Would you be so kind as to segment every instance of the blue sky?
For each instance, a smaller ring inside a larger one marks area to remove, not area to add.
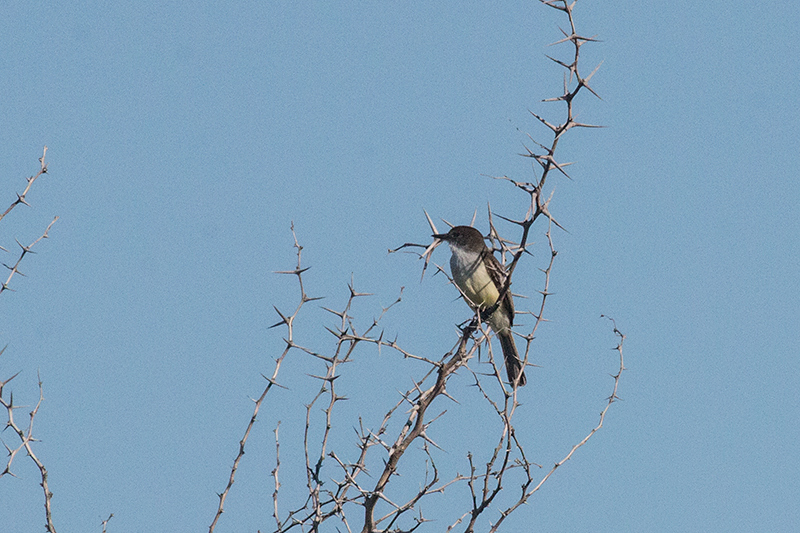
[[[35,404],[39,371],[46,396],[35,423],[36,451],[48,468],[58,531],[101,531],[100,521],[114,512],[108,531],[197,531],[208,527],[256,397],[283,346],[272,305],[290,311],[298,292],[291,278],[272,273],[295,266],[291,222],[304,249],[307,291],[326,300],[308,304],[296,327],[303,342],[323,350],[336,319],[320,307],[342,308],[350,283],[373,296],[358,301],[353,312],[365,326],[404,289],[403,302],[386,315],[382,326],[412,351],[440,356],[455,342],[453,326],[470,315],[442,275],[419,280],[421,264],[411,255],[385,253],[404,242],[430,242],[423,211],[455,223],[487,227],[486,205],[511,218],[523,214],[527,199],[490,175],[532,180],[530,161],[519,156],[528,137],[548,138],[528,111],[559,116],[555,106],[540,102],[561,90],[561,72],[545,58],[564,21],[537,2],[439,2],[426,6],[397,2],[363,4],[304,2],[4,4],[0,79],[0,197],[11,203],[47,144],[49,170],[22,205],[0,223],[0,244],[9,249],[38,237],[55,214],[61,217],[1,299],[0,380],[21,371],[11,386],[18,404]],[[571,180],[555,177],[551,211],[569,232],[554,231],[557,256],[545,326],[538,331],[518,424],[530,439],[531,459],[546,466],[560,459],[593,427],[612,385],[615,337],[601,314],[612,315],[625,335],[626,372],[604,428],[515,515],[507,530],[585,531],[795,531],[800,523],[800,423],[798,180],[800,78],[796,74],[800,10],[795,2],[660,3],[579,0],[575,13],[580,32],[603,40],[584,48],[584,72],[603,62],[592,84],[604,100],[584,95],[575,105],[580,119],[607,128],[571,132],[559,146],[561,160],[572,161]],[[297,353],[282,371],[286,386],[264,408],[217,531],[270,531],[274,424],[285,430],[286,497],[291,498],[292,438],[318,364]],[[373,428],[419,369],[391,353],[362,347],[341,385],[351,399],[342,414],[339,450],[354,446],[351,429],[360,414]],[[13,478],[0,478],[0,514],[5,532],[42,528],[42,496],[33,465],[19,457]],[[469,376],[461,371],[450,386],[463,400],[436,429],[443,464],[463,469],[458,443],[470,421]],[[515,275],[515,291],[533,296],[541,286],[542,248]],[[444,265],[449,255],[442,247],[433,258]],[[498,228],[513,238],[513,226],[499,222]]]

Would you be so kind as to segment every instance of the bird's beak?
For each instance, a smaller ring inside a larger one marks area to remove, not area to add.
[[[432,237],[440,239],[446,241],[448,240],[449,236],[448,234],[433,234]]]

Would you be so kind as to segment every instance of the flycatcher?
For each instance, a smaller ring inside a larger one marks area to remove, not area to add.
[[[446,234],[436,234],[432,236],[448,243],[452,252],[450,263],[453,280],[473,310],[484,310],[493,307],[498,299],[506,278],[506,271],[486,245],[480,232],[471,226],[455,226]],[[515,314],[511,292],[507,290],[502,300],[495,310],[488,318],[488,322],[500,342],[504,356],[508,379],[512,384],[521,386],[527,384],[522,363],[517,350],[511,329]]]

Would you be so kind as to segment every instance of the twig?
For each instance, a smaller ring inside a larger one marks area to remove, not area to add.
[[[8,421],[6,425],[15,432],[20,440],[20,446],[13,450],[6,446],[9,453],[9,458],[6,466],[0,477],[6,474],[14,475],[10,471],[11,464],[17,452],[23,449],[35,464],[40,472],[41,484],[44,494],[44,504],[46,516],[46,528],[49,533],[56,533],[52,518],[51,502],[53,494],[49,489],[48,480],[48,472],[44,465],[32,449],[31,443],[37,440],[33,436],[33,425],[34,419],[44,399],[43,394],[43,383],[40,377],[38,381],[39,391],[39,398],[35,407],[29,414],[28,428],[24,430],[18,426],[14,418],[14,411],[22,406],[14,405],[12,394],[7,402],[2,396],[3,387],[17,375],[10,378],[0,383],[0,404],[6,409]]]
[[[11,280],[15,274],[20,273],[20,275],[24,275],[19,272],[19,266],[25,256],[29,253],[34,253],[31,248],[42,240],[49,237],[48,233],[55,222],[60,218],[57,215],[50,223],[43,234],[27,247],[16,241],[22,250],[17,260],[13,266],[10,266],[4,263],[3,264],[10,272],[7,279],[0,287],[0,294],[6,290],[10,290],[9,285]]]
[[[26,197],[34,182],[43,174],[47,173],[47,165],[45,162],[45,158],[47,150],[47,146],[44,146],[42,157],[39,159],[40,165],[40,171],[35,175],[27,178],[27,185],[23,193],[17,193],[17,199],[13,201],[9,207],[0,215],[0,221],[18,205],[21,204],[29,205],[26,200]]]
[[[278,273],[291,274],[297,277],[300,289],[300,301],[292,315],[285,316],[275,308],[282,320],[274,326],[286,324],[287,330],[286,347],[276,360],[275,368],[271,377],[266,379],[268,383],[259,397],[254,402],[254,410],[243,436],[239,443],[239,450],[231,469],[227,485],[223,491],[218,494],[219,502],[217,511],[209,528],[209,533],[213,533],[217,523],[224,511],[224,503],[234,482],[237,469],[245,451],[245,446],[251,431],[256,421],[261,406],[268,393],[272,390],[273,386],[278,386],[277,379],[282,363],[291,349],[297,347],[293,340],[293,321],[305,303],[318,299],[309,297],[305,292],[301,275],[308,269],[301,268],[301,260],[302,248],[299,244],[292,224],[291,229],[294,239],[294,245],[296,249],[297,263],[295,270]]]
[[[112,513],[108,516],[109,517],[101,522],[102,526],[102,533],[106,533],[107,527],[108,522],[114,517],[113,513]]]

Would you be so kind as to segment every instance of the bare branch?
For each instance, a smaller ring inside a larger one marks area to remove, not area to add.
[[[41,480],[40,484],[44,493],[44,502],[46,522],[46,528],[49,533],[56,533],[52,518],[51,502],[53,494],[49,489],[48,480],[48,472],[44,465],[34,452],[31,444],[37,440],[33,437],[33,422],[44,399],[43,392],[43,384],[40,377],[38,382],[39,390],[39,398],[37,404],[29,414],[28,428],[23,429],[15,422],[14,411],[22,406],[14,405],[13,394],[6,400],[2,395],[3,389],[16,375],[0,383],[0,405],[6,409],[7,419],[6,427],[11,429],[19,437],[20,445],[12,450],[6,445],[9,456],[6,466],[0,476],[7,474],[13,475],[10,470],[13,461],[17,453],[23,449],[35,464],[40,473]]]
[[[42,157],[39,159],[40,165],[40,169],[38,173],[31,177],[27,178],[27,186],[21,194],[17,193],[17,197],[5,211],[0,216],[0,221],[18,205],[21,204],[29,205],[26,200],[27,195],[34,183],[39,177],[47,172],[47,165],[45,162],[45,158],[47,150],[47,146],[44,146]]]
[[[402,298],[402,294],[364,327],[354,319],[353,302],[369,293],[357,291],[351,279],[345,305],[323,307],[335,323],[326,325],[328,349],[302,346],[296,338],[294,324],[301,307],[310,300],[303,287],[303,276],[308,268],[301,268],[301,249],[293,230],[298,263],[294,269],[280,273],[296,276],[300,289],[300,300],[293,312],[275,309],[279,319],[272,327],[286,327],[285,346],[250,419],[209,533],[213,533],[262,402],[276,382],[281,363],[292,348],[315,366],[303,372],[318,383],[304,407],[302,455],[306,475],[301,500],[286,508],[279,478],[281,466],[279,424],[275,428],[275,452],[273,512],[275,531],[321,531],[325,521],[335,519],[336,529],[366,533],[412,532],[431,519],[427,509],[424,515],[420,505],[434,494],[450,493],[451,487],[465,488],[470,497],[461,504],[446,506],[454,520],[446,531],[462,528],[469,533],[481,528],[494,532],[603,426],[608,409],[615,400],[622,370],[622,335],[614,328],[619,337],[620,370],[614,377],[614,386],[598,424],[540,479],[533,474],[543,467],[533,461],[514,427],[515,414],[520,407],[518,383],[506,384],[501,373],[502,359],[496,358],[490,341],[493,334],[486,322],[498,306],[478,310],[460,326],[457,343],[446,353],[422,349],[413,354],[380,328],[380,321]],[[502,177],[530,198],[524,216],[503,216],[488,209],[491,250],[498,253],[504,269],[498,302],[511,291],[512,278],[522,258],[534,258],[533,251],[546,250],[540,269],[544,275],[531,311],[521,312],[535,317],[526,334],[513,333],[525,341],[523,367],[532,366],[532,344],[541,325],[547,322],[546,307],[551,295],[551,278],[557,255],[552,232],[554,226],[566,231],[550,212],[554,189],[548,180],[551,170],[570,179],[565,169],[571,164],[555,154],[561,137],[573,128],[596,128],[575,118],[573,104],[583,89],[598,96],[588,84],[597,69],[585,77],[579,68],[580,47],[597,39],[577,34],[573,17],[574,0],[539,0],[565,15],[568,24],[559,43],[571,51],[568,59],[546,56],[563,68],[563,92],[545,100],[556,103],[565,112],[558,121],[530,112],[553,135],[546,143],[534,140],[524,155],[535,161],[534,178],[529,182]],[[352,393],[345,394],[340,376],[359,345],[368,345],[423,365],[423,370],[409,379],[411,385],[401,388],[377,428],[359,417],[355,429],[355,446],[345,451],[337,448],[336,430],[341,426],[342,404]],[[447,390],[449,377],[463,366],[473,375],[477,401],[488,408],[475,423],[485,427],[494,440],[487,449],[467,452],[468,473],[448,472],[436,460],[440,451],[435,422],[452,414],[439,406],[434,415],[430,409],[439,396],[457,403],[465,399]],[[432,252],[443,242],[435,237],[430,244],[405,243],[388,253],[411,250],[423,261],[421,279],[430,265],[447,276],[444,269],[432,261]],[[521,230],[516,240],[504,238],[494,225],[495,219],[510,223]],[[414,490],[399,480],[401,473],[408,477],[407,464],[419,469]],[[430,214],[423,212],[433,235],[440,234]],[[533,242],[534,230],[543,232],[546,244]],[[355,513],[364,520],[357,527],[354,520]],[[482,527],[493,513],[488,527]]]
[[[314,299],[309,297],[305,291],[302,278],[302,274],[306,269],[301,268],[302,246],[298,243],[292,222],[291,229],[294,240],[294,246],[296,250],[297,266],[291,273],[297,277],[300,293],[299,302],[292,315],[286,316],[279,313],[283,320],[283,324],[287,327],[286,347],[276,360],[272,376],[267,379],[267,384],[259,397],[254,402],[254,410],[243,436],[239,443],[239,450],[232,466],[226,488],[218,495],[219,501],[217,511],[209,528],[209,533],[213,533],[217,523],[224,511],[224,504],[234,482],[237,469],[244,454],[247,441],[258,416],[261,406],[268,394],[277,383],[277,378],[283,362],[291,349],[295,346],[293,342],[293,320],[298,315],[304,304]]]
[[[6,290],[10,290],[9,285],[11,280],[16,273],[25,276],[19,270],[19,266],[26,255],[33,252],[32,247],[42,240],[49,237],[49,232],[54,223],[59,219],[57,215],[50,223],[45,230],[44,233],[28,246],[25,246],[16,241],[22,250],[17,260],[13,266],[3,264],[10,272],[8,277],[4,283],[0,287],[0,294]]]

